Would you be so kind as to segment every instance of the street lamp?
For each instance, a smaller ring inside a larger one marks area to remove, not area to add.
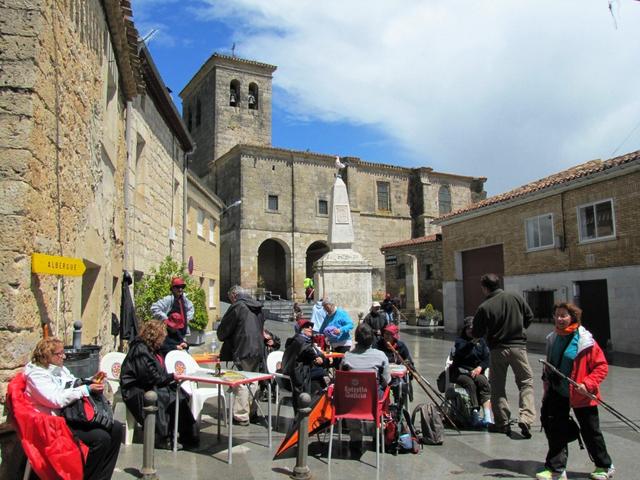
[[[239,199],[222,209],[221,214],[222,215],[224,215],[230,209],[240,205],[243,202],[241,201],[243,200]]]

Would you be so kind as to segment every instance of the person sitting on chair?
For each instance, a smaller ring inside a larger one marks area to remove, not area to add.
[[[391,381],[388,358],[384,353],[377,349],[373,348],[374,339],[374,335],[373,331],[369,325],[362,323],[356,328],[355,335],[356,344],[353,350],[346,352],[341,365],[341,369],[346,370],[351,370],[366,371],[371,370],[375,371],[377,375],[379,388],[378,397],[381,397],[386,387]],[[359,457],[362,453],[362,422],[358,420],[352,420],[347,422],[349,429],[350,438],[349,447],[353,456]]]
[[[414,364],[410,353],[406,343],[399,339],[399,327],[394,324],[389,324],[383,328],[381,337],[376,344],[376,348],[382,351],[387,357],[390,364],[403,364],[406,360],[413,369]],[[395,399],[400,398],[400,388],[402,388],[403,397],[409,394],[412,399],[411,380],[411,375],[405,375],[405,377],[393,379],[390,385]]]
[[[472,408],[472,418],[473,426],[484,427],[491,423],[491,390],[489,381],[484,374],[489,367],[490,359],[490,352],[484,338],[473,339],[472,335],[473,317],[466,317],[459,336],[455,340],[452,358],[452,364],[449,368],[450,381],[462,386],[469,394]],[[484,416],[480,416],[480,407],[482,409]]]
[[[282,363],[282,370],[285,375],[289,376],[293,393],[293,408],[297,413],[298,407],[298,398],[301,393],[305,392],[313,395],[326,387],[325,374],[325,369],[329,367],[332,359],[326,359],[323,354],[312,342],[313,324],[310,320],[301,319],[298,323],[299,331],[294,337],[289,338],[286,342]]]
[[[182,333],[184,331],[185,323],[181,313],[174,312],[169,314],[168,318],[164,321],[167,331],[167,335],[159,350],[163,358],[172,350],[188,350],[188,345]]]
[[[59,339],[50,337],[39,341],[32,354],[32,361],[25,366],[26,387],[25,396],[31,400],[38,411],[52,415],[60,415],[61,409],[92,394],[102,394],[105,385],[101,381],[104,377],[104,372],[98,372],[87,384],[75,385],[77,378],[63,365],[65,357],[63,342]],[[97,426],[68,425],[74,436],[85,444],[89,449],[84,468],[84,478],[88,480],[107,480],[111,478],[117,461],[122,437],[123,424],[114,419],[111,428],[107,429]]]
[[[139,424],[144,424],[144,393],[152,389],[158,394],[155,430],[155,448],[172,449],[172,436],[175,414],[175,406],[177,385],[173,374],[167,373],[164,364],[164,359],[160,353],[160,348],[164,341],[166,334],[166,328],[163,322],[155,320],[149,320],[144,323],[138,337],[130,344],[128,352],[122,364],[120,379],[122,396],[127,408],[133,415]],[[186,394],[181,394],[180,399],[179,419],[178,426],[180,437],[180,442],[186,446],[198,444],[198,439],[194,432],[195,421],[191,412]]]

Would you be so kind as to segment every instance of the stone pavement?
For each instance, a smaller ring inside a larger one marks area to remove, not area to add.
[[[546,449],[546,440],[538,422],[534,426],[532,440],[510,439],[506,435],[475,431],[465,431],[460,434],[448,429],[443,446],[427,446],[418,454],[384,455],[380,478],[411,480],[426,479],[532,478],[543,465]],[[281,419],[279,432],[274,432],[274,447],[270,450],[266,447],[267,435],[265,426],[234,427],[233,465],[226,465],[226,434],[223,426],[220,442],[216,440],[215,407],[207,405],[202,423],[201,446],[197,451],[180,451],[176,453],[156,450],[155,464],[160,478],[247,480],[254,479],[286,479],[295,465],[295,452],[288,458],[272,461],[273,454],[287,427]],[[369,436],[364,438],[370,448],[359,461],[350,459],[346,442],[343,451],[338,448],[339,442],[335,441],[331,477],[327,468],[327,438],[320,442],[316,436],[310,442],[309,466],[314,479],[334,479],[345,480],[375,476],[375,453]],[[619,361],[625,366],[612,365],[603,389],[605,401],[636,422],[640,424],[640,384],[638,377],[640,358],[626,356]],[[601,408],[601,422],[608,448],[617,470],[616,479],[640,479],[638,455],[640,451],[640,433],[635,433]],[[452,338],[443,338],[442,332],[424,328],[403,326],[400,337],[408,343],[419,371],[435,385],[435,380],[452,345]],[[138,478],[142,460],[142,444],[122,446],[114,480]],[[577,443],[571,443],[567,475],[570,479],[587,478],[593,467],[586,452],[579,450]],[[541,346],[530,346],[530,359],[534,373],[537,406],[539,410],[542,388],[541,377]],[[293,332],[292,323],[269,322],[266,327],[281,337],[283,343]],[[511,374],[506,382],[512,410],[517,412],[517,391]],[[425,401],[426,396],[414,382],[416,397],[412,405]],[[293,412],[287,407],[283,407],[284,416],[290,418]]]

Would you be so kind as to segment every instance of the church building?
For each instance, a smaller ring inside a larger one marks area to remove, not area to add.
[[[439,172],[427,167],[410,168],[393,165],[393,158],[388,164],[368,162],[341,152],[327,154],[278,148],[271,145],[272,113],[272,77],[276,66],[215,53],[197,72],[180,94],[183,101],[183,117],[197,148],[190,160],[190,166],[228,206],[222,215],[220,229],[220,286],[221,296],[234,283],[250,288],[260,288],[286,299],[299,300],[304,298],[303,279],[313,275],[313,263],[328,251],[327,239],[331,189],[336,176],[335,153],[347,166],[341,173],[349,193],[355,238],[354,248],[371,263],[374,296],[385,293],[385,258],[380,249],[382,245],[441,232],[439,227],[432,224],[432,220],[445,213],[465,207],[486,197],[483,186],[486,179]]]

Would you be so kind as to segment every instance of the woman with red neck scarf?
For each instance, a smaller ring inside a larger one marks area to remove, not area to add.
[[[555,330],[547,336],[547,361],[568,377],[577,383],[578,387],[573,386],[565,379],[546,370],[543,376],[545,392],[542,403],[541,419],[549,447],[545,463],[545,469],[536,475],[537,480],[556,479],[566,479],[566,467],[568,455],[568,443],[576,438],[574,425],[569,416],[571,407],[580,426],[580,432],[590,457],[594,462],[596,467],[589,477],[595,480],[605,480],[613,477],[615,470],[607,450],[603,435],[600,429],[597,401],[591,399],[585,394],[590,394],[600,398],[600,385],[608,373],[608,365],[602,350],[588,330],[581,326],[581,310],[571,303],[561,302],[554,305]]]

